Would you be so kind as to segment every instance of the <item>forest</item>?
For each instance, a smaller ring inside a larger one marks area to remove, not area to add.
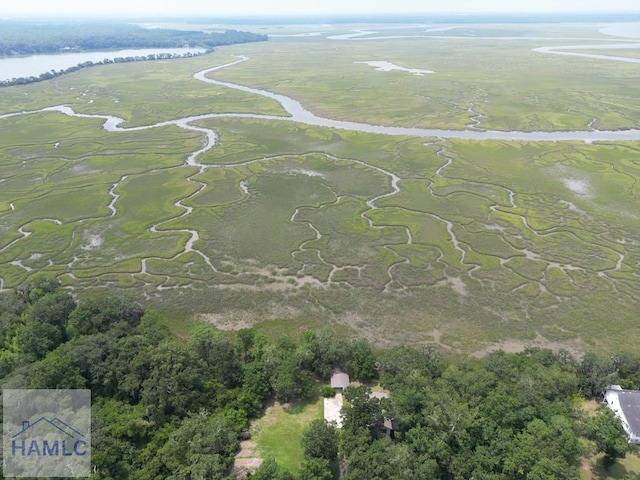
[[[479,359],[444,356],[432,348],[391,347],[377,351],[365,338],[340,338],[331,329],[307,330],[295,337],[272,339],[250,327],[230,334],[204,324],[194,327],[185,339],[171,334],[160,316],[126,294],[116,291],[77,300],[54,280],[41,279],[0,296],[0,376],[3,389],[91,389],[92,399],[92,462],[94,479],[232,479],[232,462],[251,420],[260,416],[269,401],[290,402],[319,396],[335,368],[343,369],[359,382],[346,388],[342,429],[317,419],[309,425],[302,442],[306,458],[296,473],[280,467],[276,459],[266,458],[251,479],[328,480],[341,476],[346,480],[377,479],[579,479],[578,460],[582,455],[599,453],[605,469],[631,450],[620,424],[606,408],[588,416],[579,405],[599,395],[607,384],[617,383],[631,389],[640,386],[640,356],[633,354],[600,355],[586,354],[579,360],[567,353],[532,348],[516,355],[497,351]],[[372,384],[380,384],[391,396],[380,399],[368,395]],[[384,418],[394,419],[393,435],[382,435]]]
[[[260,41],[266,41],[268,36],[230,29],[220,32],[183,31],[167,29],[146,29],[133,24],[101,23],[80,22],[73,24],[66,22],[57,23],[49,20],[40,22],[30,21],[0,20],[0,29],[3,33],[0,39],[0,58],[21,55],[52,54],[88,51],[153,48],[204,48],[204,53],[210,53],[218,46]],[[47,80],[91,66],[112,63],[122,63],[197,56],[198,53],[173,54],[159,53],[141,56],[118,57],[97,62],[87,61],[63,70],[53,70],[44,72],[37,76],[23,77],[0,80],[0,87],[28,84]]]
[[[39,21],[33,20],[0,20],[0,30],[2,34],[0,41],[0,57],[5,56],[47,54],[67,52],[126,49],[133,48],[169,48],[198,47],[209,49],[217,46],[268,40],[267,36],[230,29],[222,32],[183,31],[168,29],[148,29],[134,24],[122,23],[73,20],[57,21],[48,19]]]
[[[104,65],[116,63],[125,63],[156,60],[165,60],[179,58],[189,58],[201,55],[205,53],[210,53],[210,49],[202,53],[194,53],[188,52],[184,54],[176,54],[164,53],[141,55],[122,57],[115,57],[113,60],[105,58],[104,60],[95,62],[89,60],[70,67],[65,69],[47,71],[42,73],[37,76],[21,77],[13,78],[6,80],[0,80],[0,87],[5,87],[9,86],[22,85],[49,80],[58,76],[74,72],[86,68],[99,65]]]

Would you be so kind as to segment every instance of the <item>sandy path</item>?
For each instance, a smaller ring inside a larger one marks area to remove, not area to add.
[[[341,411],[343,403],[343,398],[342,393],[336,393],[334,397],[330,398],[324,398],[324,418],[326,422],[335,422],[337,428],[342,428],[342,422]]]

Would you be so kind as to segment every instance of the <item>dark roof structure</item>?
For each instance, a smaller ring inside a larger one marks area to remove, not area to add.
[[[385,417],[384,420],[384,426],[386,429],[393,430],[398,430],[399,428],[397,420],[393,419],[390,419]]]
[[[621,410],[623,412],[630,429],[635,435],[640,435],[640,391],[630,390],[618,390],[617,392]]]

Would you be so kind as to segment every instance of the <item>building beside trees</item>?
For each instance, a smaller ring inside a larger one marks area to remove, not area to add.
[[[629,442],[636,444],[640,444],[640,391],[623,389],[620,385],[609,385],[603,395],[603,404],[607,407],[615,414],[629,438]]]

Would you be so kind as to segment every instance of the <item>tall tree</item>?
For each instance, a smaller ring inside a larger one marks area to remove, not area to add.
[[[307,460],[315,458],[322,458],[334,463],[337,459],[338,449],[338,434],[335,427],[322,420],[317,419],[311,422],[308,428],[303,434],[302,445],[304,449],[304,455]]]
[[[143,380],[142,387],[141,402],[146,405],[150,412],[150,418],[159,423],[167,421],[173,416],[181,417],[192,411],[215,404],[216,394],[215,390],[205,388],[207,376],[207,371],[203,362],[198,358],[184,345],[173,342],[164,342],[148,353],[148,360],[150,368],[148,377]]]
[[[614,413],[608,408],[602,408],[597,411],[595,416],[589,418],[586,423],[586,431],[587,435],[595,444],[598,451],[604,453],[603,464],[607,470],[620,458],[624,458],[630,449],[627,436],[619,419],[615,417]]]
[[[188,344],[191,349],[196,355],[200,359],[205,363],[210,374],[229,389],[239,385],[241,378],[241,371],[239,362],[236,356],[236,352],[230,342],[225,338],[215,328],[205,325],[199,325],[191,330],[189,334]]]
[[[361,385],[350,385],[344,391],[344,398],[349,404],[342,409],[343,423],[343,429],[354,431],[364,430],[368,431],[373,438],[380,432],[383,425],[384,418],[379,398],[370,398],[371,391],[368,387]]]
[[[358,338],[352,342],[350,346],[351,352],[351,360],[347,368],[356,380],[367,382],[374,378],[376,374],[376,359],[369,343],[365,338]]]
[[[116,292],[84,300],[70,316],[69,321],[69,328],[74,335],[84,335],[105,332],[109,330],[121,336],[130,333],[139,323],[144,313],[143,307],[129,295],[122,292]]]

